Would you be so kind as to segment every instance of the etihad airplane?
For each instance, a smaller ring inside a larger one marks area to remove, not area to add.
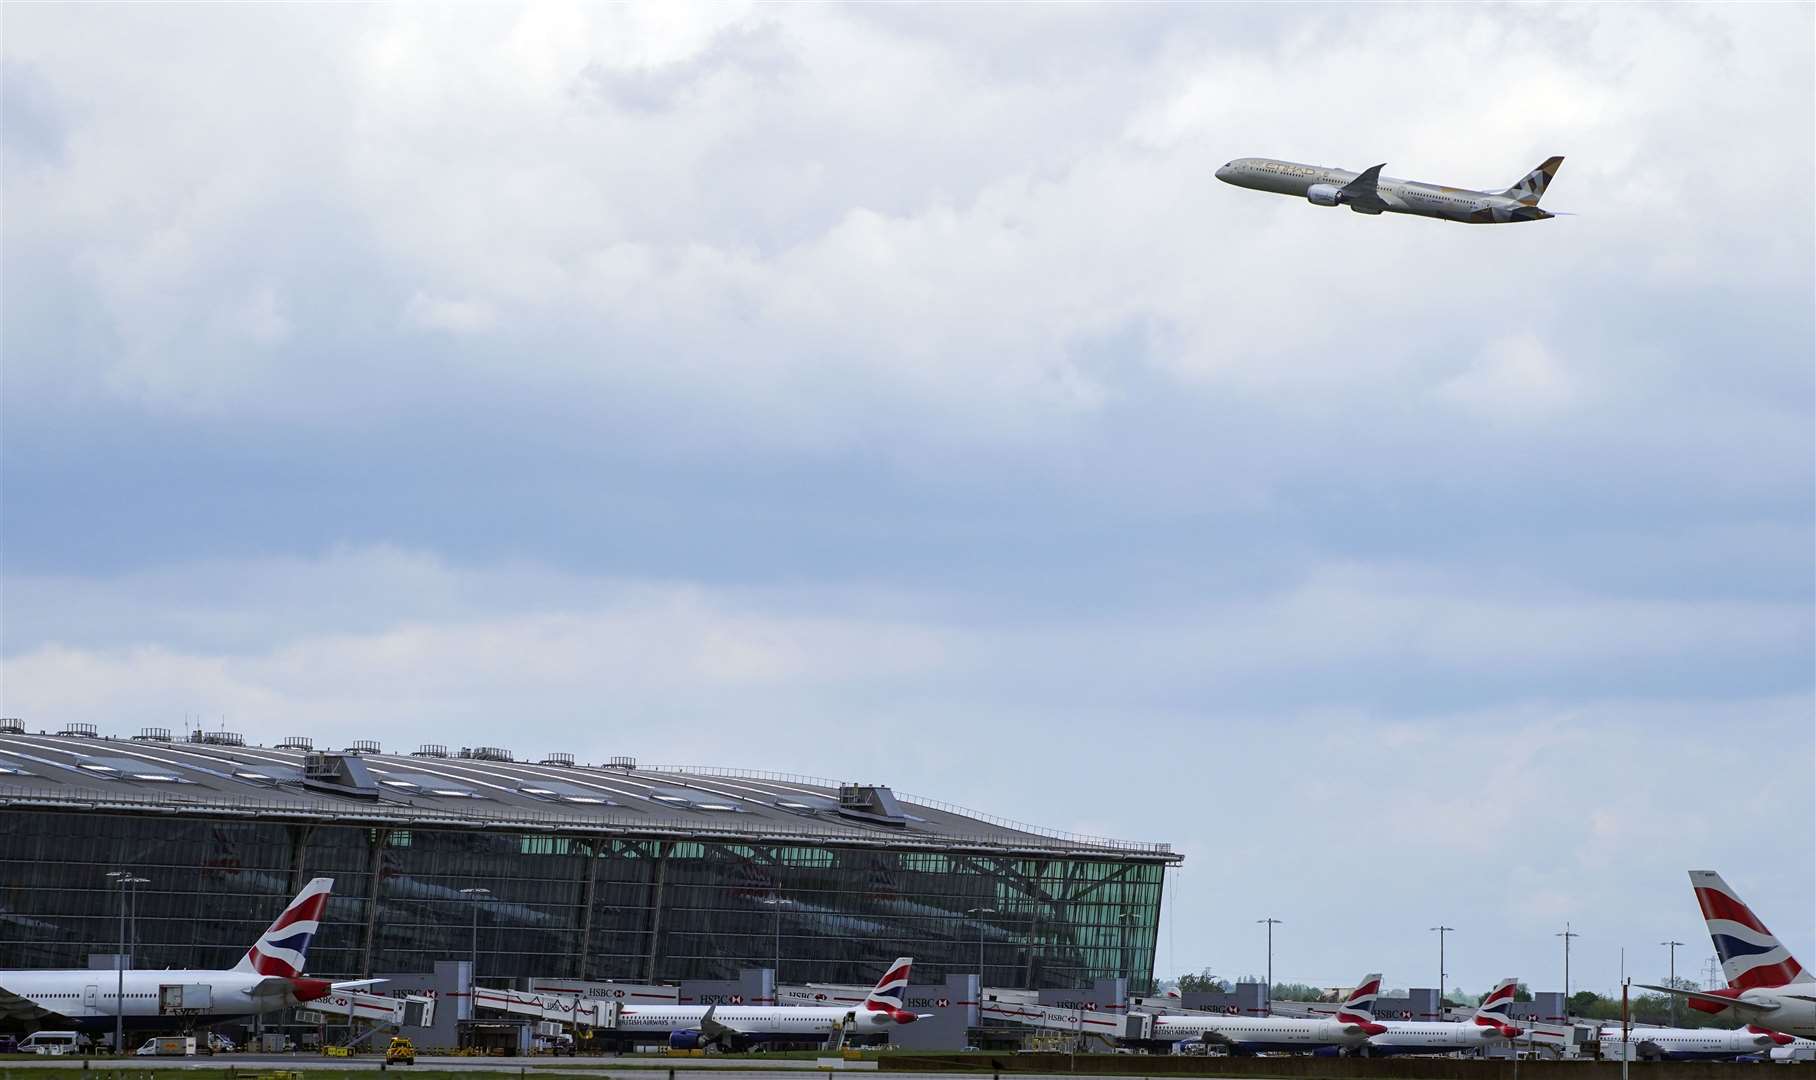
[[[1736,1018],[1783,1034],[1808,1038],[1816,1037],[1816,981],[1715,871],[1689,871],[1690,879],[1729,986],[1697,992],[1647,984],[1643,988],[1685,998],[1692,1009],[1713,1014],[1731,1010]]]
[[[1468,1023],[1400,1021],[1377,1021],[1386,1031],[1367,1040],[1365,1051],[1370,1057],[1402,1054],[1442,1054],[1501,1044],[1522,1034],[1524,1030],[1510,1022],[1509,1014],[1517,989],[1517,979],[1509,978],[1501,981],[1484,999]]]
[[[118,1015],[127,1029],[166,1028],[185,1022],[209,1024],[293,1007],[340,991],[372,985],[376,979],[336,982],[303,976],[308,946],[319,925],[334,879],[324,877],[311,880],[231,970],[168,969],[115,971],[103,969],[25,970],[0,971],[0,1017],[67,1026],[77,1030],[111,1030]],[[163,988],[199,985],[210,987],[207,1006],[173,1015],[163,1010]]]
[[[912,957],[897,958],[865,999],[855,1006],[736,1006],[636,1005],[623,1008],[611,1035],[643,1033],[666,1037],[672,1049],[701,1049],[709,1045],[736,1050],[763,1041],[827,1039],[849,1025],[850,1034],[863,1035],[886,1031],[890,1026],[913,1023],[922,1016],[904,1009],[903,995],[910,978]]]
[[[1238,158],[1216,170],[1215,177],[1236,186],[1305,198],[1315,205],[1330,207],[1344,205],[1361,214],[1400,213],[1466,223],[1498,223],[1541,220],[1556,216],[1537,206],[1564,159],[1554,155],[1512,186],[1499,191],[1482,191],[1382,177],[1380,164],[1357,173],[1332,167],[1315,166],[1264,158]]]
[[[1268,1051],[1316,1051],[1321,1049],[1358,1050],[1372,1037],[1387,1033],[1388,1028],[1373,1019],[1374,1003],[1380,992],[1380,973],[1371,973],[1349,994],[1332,1018],[1247,1017],[1180,1014],[1155,1015],[1151,1037],[1156,1041],[1175,1042],[1194,1039],[1225,1045],[1236,1055]]]
[[[1754,1025],[1739,1029],[1701,1028],[1631,1028],[1625,1036],[1635,1049],[1635,1056],[1645,1060],[1723,1060],[1766,1053],[1778,1047],[1787,1047],[1799,1042],[1809,1042]],[[1622,1029],[1618,1026],[1604,1026],[1599,1036],[1604,1049],[1622,1042]]]

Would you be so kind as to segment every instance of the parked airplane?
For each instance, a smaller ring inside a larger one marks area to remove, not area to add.
[[[303,976],[308,946],[319,925],[334,880],[326,877],[311,880],[231,970],[170,969],[114,971],[90,969],[0,971],[0,1017],[50,1023],[75,1029],[111,1030],[118,1014],[127,1028],[168,1027],[184,1022],[211,1023],[284,1009],[322,998],[336,991],[367,986],[379,980],[332,982]],[[167,1012],[164,989],[178,987],[208,986],[207,1004],[198,1007],[185,1000],[180,1013]]]
[[[1153,1026],[1153,1040],[1171,1042],[1196,1039],[1228,1046],[1233,1053],[1244,1054],[1265,1051],[1359,1050],[1371,1037],[1384,1034],[1389,1029],[1373,1019],[1374,1003],[1379,994],[1381,975],[1372,972],[1347,996],[1333,1018],[1252,1017],[1173,1014],[1155,1016]]]
[[[852,1034],[874,1034],[892,1025],[912,1023],[922,1017],[904,1008],[903,995],[909,981],[913,958],[897,958],[862,1003],[848,1007],[782,1006],[732,1006],[641,1005],[624,1007],[612,1035],[626,1032],[664,1035],[674,1049],[698,1049],[710,1044],[727,1049],[740,1049],[761,1041],[793,1040],[798,1041],[824,1040],[848,1025]]]
[[[1564,158],[1554,155],[1511,187],[1498,191],[1480,191],[1381,177],[1382,164],[1357,172],[1263,158],[1238,158],[1215,171],[1216,178],[1236,186],[1301,197],[1318,206],[1346,205],[1362,214],[1401,213],[1467,223],[1499,223],[1548,219],[1554,216],[1537,205]]]
[[[1403,1054],[1441,1054],[1501,1044],[1522,1034],[1523,1029],[1510,1023],[1509,1014],[1517,989],[1517,979],[1503,979],[1484,999],[1468,1023],[1436,1022],[1377,1021],[1386,1031],[1367,1040],[1366,1053],[1372,1056]]]
[[[1696,991],[1647,985],[1643,988],[1686,998],[1692,1008],[1715,1015],[1729,1009],[1738,1019],[1788,1035],[1816,1038],[1816,981],[1715,871],[1689,871],[1691,882],[1729,985],[1725,988]]]
[[[1798,1041],[1789,1036],[1754,1025],[1739,1029],[1633,1028],[1628,1031],[1626,1038],[1634,1047],[1634,1055],[1645,1060],[1722,1060],[1763,1053],[1780,1046],[1788,1046]],[[1601,1028],[1600,1039],[1605,1049],[1621,1042],[1623,1035],[1619,1025]]]

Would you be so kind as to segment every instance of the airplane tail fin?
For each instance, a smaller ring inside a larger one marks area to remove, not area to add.
[[[1689,876],[1715,948],[1722,961],[1724,975],[1731,989],[1744,990],[1816,981],[1789,952],[1717,873],[1712,871],[1690,871]]]
[[[1336,1019],[1346,1023],[1368,1024],[1373,1022],[1374,1006],[1381,990],[1381,973],[1370,973],[1348,994],[1336,1013]]]
[[[908,985],[913,961],[911,957],[902,957],[895,960],[864,1001],[863,1008],[869,1012],[886,1012],[904,1024],[916,1016],[904,1010],[904,994]]]
[[[333,878],[319,877],[310,881],[239,961],[232,970],[271,976],[294,978],[302,975],[306,964],[306,955],[312,938],[317,931],[333,884]]]
[[[1564,158],[1560,156],[1553,156],[1534,169],[1516,184],[1500,192],[1502,196],[1513,199],[1526,206],[1537,206],[1548,186],[1558,171]]]
[[[1507,978],[1500,981],[1482,1001],[1472,1018],[1475,1026],[1495,1028],[1510,1038],[1520,1033],[1521,1029],[1510,1022],[1510,1011],[1517,992],[1518,982],[1516,978]]]

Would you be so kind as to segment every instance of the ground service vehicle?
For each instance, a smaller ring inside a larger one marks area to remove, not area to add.
[[[74,1031],[40,1031],[31,1034],[19,1042],[17,1049],[19,1053],[34,1053],[42,1055],[59,1055],[79,1053],[83,1047],[82,1035]]]
[[[197,1054],[197,1039],[192,1036],[159,1036],[147,1040],[135,1052],[137,1056],[191,1056]]]
[[[401,1036],[397,1036],[392,1038],[385,1054],[385,1061],[387,1065],[414,1065],[416,1057],[416,1053],[413,1044],[410,1039]]]

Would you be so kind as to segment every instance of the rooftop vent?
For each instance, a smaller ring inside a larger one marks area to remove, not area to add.
[[[607,768],[619,769],[628,771],[636,769],[637,761],[635,757],[629,756],[613,756],[606,763]]]
[[[10,734],[23,735],[26,731],[25,724],[22,718],[0,718],[0,734]]]
[[[147,741],[168,742],[172,741],[172,733],[170,729],[158,727],[144,727],[138,735],[133,737],[133,741]]]
[[[234,747],[244,747],[245,743],[243,735],[223,730],[212,732],[192,732],[189,741],[208,745]]]
[[[381,753],[381,743],[376,740],[355,740],[346,752],[355,754],[374,753]]]
[[[65,736],[78,736],[91,738],[98,737],[97,725],[90,723],[66,723],[58,734]]]
[[[550,752],[538,763],[543,765],[564,766],[570,767],[575,765],[575,758],[573,754],[564,752]]]
[[[446,758],[450,755],[448,749],[445,745],[437,744],[422,744],[411,756],[427,758]]]
[[[313,749],[312,739],[308,737],[292,736],[284,739],[276,744],[277,748],[294,750],[309,751]]]
[[[847,784],[839,788],[838,811],[840,815],[874,823],[898,826],[906,825],[908,818],[888,787],[871,785]]]
[[[334,794],[366,798],[377,798],[378,788],[364,762],[354,755],[325,752],[310,752],[305,756],[303,770],[305,787]]]
[[[514,759],[511,750],[494,747],[476,747],[470,748],[462,747],[459,756],[464,759],[501,762],[512,762]]]

